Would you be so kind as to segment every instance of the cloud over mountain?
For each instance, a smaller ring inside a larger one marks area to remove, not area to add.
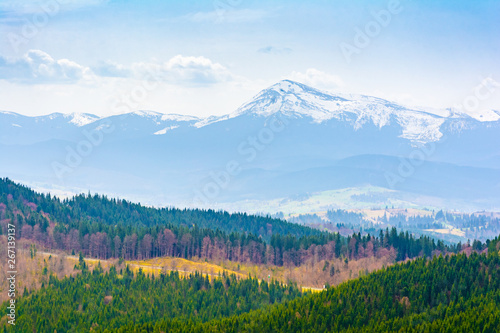
[[[67,59],[55,59],[45,52],[38,50],[30,50],[20,58],[12,60],[0,57],[0,79],[8,80],[14,82],[25,84],[56,83],[75,83],[83,79],[87,79],[93,74],[89,68]]]
[[[288,77],[289,79],[303,83],[310,86],[317,87],[321,89],[330,90],[339,88],[344,86],[345,84],[341,77],[336,75],[326,73],[321,71],[314,68],[310,68],[303,72],[299,72],[293,71]]]

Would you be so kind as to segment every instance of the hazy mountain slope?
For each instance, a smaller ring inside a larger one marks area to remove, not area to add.
[[[296,82],[284,80],[262,91],[231,114],[203,119],[188,116],[165,115],[150,111],[141,111],[102,118],[90,115],[66,115],[56,114],[40,117],[27,117],[5,112],[0,113],[0,147],[3,153],[0,157],[0,172],[17,180],[109,193],[160,205],[195,205],[200,193],[208,204],[252,198],[284,197],[309,192],[370,184],[417,194],[432,194],[447,198],[472,198],[489,201],[483,208],[498,207],[500,156],[500,122],[493,117],[485,122],[451,110],[412,109],[378,98],[359,95],[334,94],[323,92]],[[227,178],[228,164],[236,171]],[[405,164],[410,163],[411,172],[404,171]]]

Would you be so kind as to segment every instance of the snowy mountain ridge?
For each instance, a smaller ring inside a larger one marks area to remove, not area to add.
[[[288,117],[309,119],[314,123],[320,124],[331,120],[348,121],[355,129],[359,129],[369,122],[380,128],[396,122],[402,129],[401,137],[409,140],[414,144],[420,144],[438,141],[443,135],[440,128],[447,119],[463,119],[463,129],[467,128],[466,122],[477,120],[481,122],[500,120],[500,113],[492,110],[485,111],[486,116],[473,117],[455,108],[440,110],[429,108],[408,108],[380,98],[365,95],[345,94],[331,94],[291,80],[283,80],[257,94],[254,98],[244,104],[233,113],[221,116],[212,116],[201,120],[192,125],[198,128],[210,125],[214,123],[246,115],[261,117],[269,117],[276,114]]]
[[[423,197],[430,196],[433,204],[449,200],[456,207],[462,207],[464,202],[480,209],[494,210],[499,207],[500,169],[500,122],[488,117],[475,117],[464,114],[460,108],[436,109],[404,106],[376,97],[325,92],[286,79],[263,90],[232,113],[204,118],[142,110],[103,117],[87,114],[54,114],[37,117],[29,117],[9,112],[0,112],[0,173],[4,176],[49,184],[60,182],[62,186],[107,191],[144,199],[149,198],[159,204],[191,204],[203,194],[209,202],[226,202],[291,198],[311,193],[358,187],[373,186],[387,189],[408,197],[412,204],[420,205]],[[239,166],[240,172],[222,188],[220,175],[227,171],[232,162]],[[286,123],[286,131],[273,131],[271,125],[274,117]],[[83,164],[76,165],[69,156],[79,153]],[[86,154],[81,147],[93,144],[92,154]],[[66,165],[63,175],[54,165]],[[380,202],[376,194],[372,199]],[[421,147],[431,142],[436,144]]]
[[[284,80],[259,93],[255,98],[238,109],[231,117],[250,113],[260,116],[269,116],[276,113],[294,117],[304,117],[309,118],[316,123],[321,123],[334,119],[348,121],[355,129],[359,129],[368,122],[372,122],[376,126],[380,128],[388,125],[394,120],[403,128],[401,137],[416,143],[434,142],[443,137],[440,128],[446,118],[420,110],[409,109],[383,99],[369,96],[341,94],[333,95],[293,81]]]
[[[332,121],[345,122],[355,130],[360,130],[363,126],[372,124],[380,129],[386,126],[397,125],[400,129],[400,137],[408,140],[414,145],[438,141],[443,135],[443,123],[453,120],[453,124],[447,125],[457,131],[468,129],[475,122],[495,122],[500,120],[500,112],[492,110],[486,110],[482,114],[470,115],[465,113],[457,107],[446,109],[419,108],[406,107],[384,99],[365,95],[332,93],[319,90],[300,83],[289,80],[282,80],[259,93],[232,113],[220,116],[212,116],[201,118],[194,116],[175,114],[167,114],[146,110],[141,110],[117,116],[123,117],[132,116],[140,117],[156,126],[164,126],[159,128],[155,127],[150,134],[165,134],[179,124],[197,128],[208,126],[215,123],[243,116],[266,118],[276,115],[308,121],[313,124],[320,124]],[[45,116],[31,117],[36,123],[61,118],[67,119],[70,124],[80,127],[105,119],[89,113],[74,113],[68,114],[54,113]],[[0,111],[1,114],[16,117],[26,117],[12,112]],[[17,121],[14,126],[23,127]]]

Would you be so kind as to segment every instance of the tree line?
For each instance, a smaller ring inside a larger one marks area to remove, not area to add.
[[[19,238],[38,243],[47,249],[56,249],[77,253],[81,251],[85,256],[99,259],[120,258],[131,260],[167,256],[189,259],[195,257],[213,260],[227,260],[284,266],[299,266],[307,262],[313,263],[342,257],[347,261],[379,255],[392,248],[396,249],[398,261],[423,255],[429,257],[436,253],[459,252],[462,248],[461,244],[447,245],[440,241],[436,242],[428,236],[415,237],[407,232],[399,232],[394,228],[381,231],[378,236],[355,234],[344,238],[337,233],[328,233],[274,219],[213,211],[162,209],[150,208],[128,202],[96,195],[81,195],[61,201],[49,195],[38,194],[23,186],[18,185],[8,180],[1,180],[0,185],[0,228],[5,230],[7,222],[12,221],[16,224]],[[255,227],[265,222],[267,231],[252,233]]]
[[[189,259],[195,257],[213,260],[227,260],[284,266],[299,266],[308,261],[317,262],[341,257],[350,260],[368,257],[378,254],[381,249],[396,248],[398,261],[419,256],[429,256],[437,252],[459,252],[462,245],[451,246],[424,236],[417,238],[408,233],[398,233],[396,229],[381,231],[378,237],[358,233],[344,238],[337,233],[328,233],[270,218],[210,211],[163,209],[149,208],[123,200],[109,199],[104,196],[92,195],[81,195],[61,201],[49,195],[38,194],[8,180],[1,180],[0,185],[0,220],[4,230],[8,221],[13,221],[17,225],[18,237],[38,243],[47,249],[58,249],[76,253],[81,251],[85,256],[102,259],[114,258],[135,259],[147,259],[160,256],[169,256]],[[262,221],[266,222],[266,237],[262,237],[262,232],[251,233]]]

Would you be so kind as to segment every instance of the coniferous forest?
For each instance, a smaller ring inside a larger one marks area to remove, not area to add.
[[[176,272],[151,279],[140,272],[134,276],[128,269],[118,273],[113,266],[107,274],[97,268],[91,273],[85,270],[75,278],[51,279],[49,285],[31,295],[24,295],[19,302],[19,315],[16,331],[85,332],[90,330],[99,332],[349,332],[498,332],[500,324],[500,260],[496,247],[500,243],[496,240],[490,244],[491,253],[484,254],[440,256],[432,259],[421,258],[392,266],[317,294],[302,295],[296,287],[252,279],[236,280],[234,276],[222,276],[211,281],[197,274],[181,280]]]
[[[40,250],[80,254],[80,259],[71,275],[59,277],[44,269],[45,279],[40,288],[18,293],[16,326],[5,325],[6,317],[1,322],[5,330],[22,332],[327,332],[497,332],[500,328],[500,275],[499,240],[466,244],[446,244],[425,236],[416,237],[409,233],[386,229],[375,235],[357,233],[346,237],[271,218],[204,210],[157,209],[97,195],[82,195],[63,200],[39,193],[3,178],[0,183],[0,237],[5,238],[8,223],[16,224],[16,236],[21,244],[29,244],[32,257],[34,246]],[[309,264],[315,260],[325,262],[323,269],[334,275],[337,271],[327,261],[341,258],[347,267],[352,259],[371,258],[390,250],[396,253],[393,265],[316,293],[308,292],[291,282],[286,283],[252,277],[242,278],[226,272],[213,277],[195,272],[183,276],[174,271],[153,275],[139,270],[135,272],[122,262],[133,259],[144,260],[155,257],[196,258],[209,262],[218,259],[291,268]],[[100,263],[90,270],[82,256],[99,260],[120,259],[120,267],[112,266],[104,270]]]
[[[97,195],[81,195],[62,201],[49,195],[39,194],[24,186],[3,178],[0,182],[0,232],[6,234],[8,221],[15,221],[18,238],[33,241],[47,249],[56,249],[77,253],[81,251],[86,257],[105,259],[109,258],[146,259],[161,256],[179,257],[188,259],[194,256],[210,259],[226,259],[234,261],[299,266],[309,258],[316,257],[319,261],[342,257],[349,260],[364,257],[371,257],[380,249],[396,248],[398,261],[423,255],[429,257],[434,251],[447,252],[458,252],[462,245],[449,245],[426,236],[416,237],[408,233],[399,232],[394,228],[381,231],[376,235],[355,234],[343,238],[337,233],[329,233],[276,219],[214,211],[149,208],[123,200],[110,199]]]
[[[266,309],[254,311],[237,316],[211,321],[207,323],[191,323],[179,326],[169,320],[139,325],[130,324],[122,328],[120,332],[184,332],[381,332],[498,332],[500,328],[500,259],[497,251],[493,251],[488,255],[480,255],[476,253],[468,257],[464,254],[435,258],[431,260],[423,258],[396,265],[320,293],[307,296]]]
[[[85,270],[77,276],[60,280],[51,278],[47,287],[32,295],[21,298],[18,304],[19,310],[16,329],[20,331],[53,332],[68,332],[113,331],[132,323],[139,325],[155,322],[163,318],[172,318],[180,325],[185,322],[202,323],[214,319],[237,315],[299,297],[301,293],[295,285],[286,286],[276,282],[269,283],[252,278],[239,280],[234,276],[223,275],[212,280],[199,274],[194,274],[188,278],[181,279],[176,272],[151,278],[140,271],[134,275],[128,268],[119,272],[112,266],[107,274],[97,268],[91,273]]]

